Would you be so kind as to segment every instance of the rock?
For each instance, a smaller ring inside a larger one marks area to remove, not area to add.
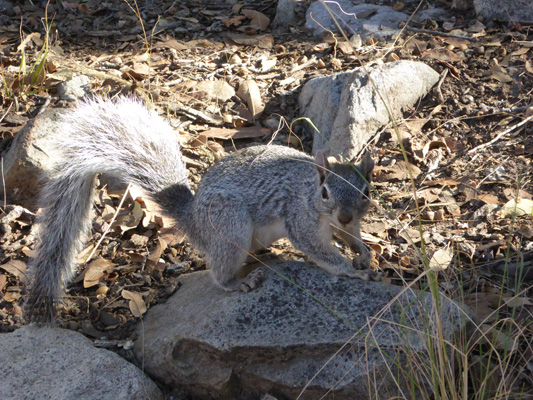
[[[58,94],[60,99],[72,102],[76,101],[91,93],[90,92],[90,78],[84,75],[78,74],[74,74],[71,79],[69,79],[58,84],[57,89]]]
[[[298,5],[298,0],[279,0],[277,6],[276,13],[273,24],[276,27],[283,27],[288,28],[288,25],[295,25],[297,24],[295,11]]]
[[[474,0],[475,9],[477,14],[487,20],[491,20],[496,19],[505,21],[516,22],[533,21],[533,1],[529,0]]]
[[[33,120],[29,122],[17,134],[13,140],[9,149],[4,156],[5,183],[9,200],[32,210],[38,206],[38,194],[43,173],[49,170],[52,164],[52,160],[57,159],[56,150],[53,140],[55,136],[54,132],[58,130],[60,112],[55,109],[48,109]]]
[[[14,332],[0,335],[0,352],[2,359],[0,366],[0,398],[13,400],[22,399],[87,400],[92,399],[163,399],[164,397],[155,384],[150,380],[136,367],[109,350],[96,349],[90,341],[77,332],[67,330],[30,327],[24,327]]]
[[[429,8],[421,11],[414,15],[414,19],[418,21],[424,21],[428,19],[439,21],[450,21],[450,15],[447,10],[433,7]]]
[[[273,263],[264,271],[266,279],[261,287],[249,293],[226,292],[215,286],[207,271],[185,275],[179,291],[166,302],[150,309],[138,329],[139,337],[133,350],[138,357],[143,358],[147,374],[172,387],[180,386],[195,396],[208,399],[252,399],[268,393],[278,398],[294,399],[306,388],[302,399],[317,399],[331,391],[327,398],[344,399],[369,399],[367,383],[379,376],[381,393],[372,392],[376,398],[388,398],[387,390],[397,391],[387,368],[395,369],[388,356],[397,362],[399,345],[418,357],[424,357],[426,345],[425,329],[431,325],[424,316],[432,313],[433,303],[427,293],[406,292],[396,301],[392,301],[404,288],[384,284],[333,276],[316,267],[300,262]],[[445,339],[464,327],[465,318],[457,305],[442,298],[441,303]],[[326,308],[313,298],[320,299],[332,309]],[[409,327],[405,330],[398,327],[407,321]]]
[[[339,0],[334,2],[328,2],[327,5],[338,20],[343,29],[351,34],[355,33],[360,34],[363,38],[370,37],[381,37],[390,36],[399,32],[399,23],[407,21],[408,15],[404,13],[396,11],[391,7],[366,4],[360,1]],[[328,33],[327,30],[338,32],[338,28],[323,2],[317,2],[311,4],[307,11],[306,20],[306,28],[312,31],[315,36],[322,36]]]
[[[235,95],[235,91],[232,86],[223,80],[218,80],[216,81],[204,81],[200,82],[193,87],[191,93],[193,97],[210,100],[224,102],[228,100]]]
[[[314,134],[313,154],[320,150],[329,155],[341,154],[350,159],[356,155],[379,128],[389,123],[387,110],[381,98],[386,99],[393,118],[401,117],[403,109],[413,106],[419,99],[427,94],[431,88],[439,79],[439,74],[424,63],[411,61],[398,61],[367,69],[372,81],[368,77],[363,67],[350,71],[313,79],[306,83],[299,96],[300,115],[309,118],[320,132]]]

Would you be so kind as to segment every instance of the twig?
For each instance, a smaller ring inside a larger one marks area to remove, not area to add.
[[[517,124],[512,126],[501,133],[489,142],[482,144],[468,151],[467,154],[469,154],[477,151],[481,149],[489,146],[500,139],[502,137],[508,133],[520,127],[526,123],[530,120],[533,119],[533,115],[531,115],[519,123]]]
[[[455,38],[459,39],[463,39],[471,42],[475,42],[478,40],[475,38],[473,38],[456,35],[446,33],[442,32],[423,29],[414,28],[410,27],[406,27],[405,29],[412,32],[419,33],[423,33],[437,36]]]
[[[11,109],[13,105],[13,102],[11,102],[8,108],[0,118],[0,124],[8,114]]]
[[[308,61],[304,63],[293,68],[289,73],[290,74],[291,74],[298,71],[308,67],[317,63],[318,61],[315,55],[313,55]]]
[[[438,99],[440,103],[444,103],[445,100],[441,90],[441,86],[449,71],[449,70],[447,67],[443,72],[435,89]]]

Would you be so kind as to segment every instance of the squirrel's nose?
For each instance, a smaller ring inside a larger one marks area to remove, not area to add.
[[[347,211],[340,211],[337,218],[338,218],[338,220],[342,225],[346,225],[350,223],[352,221],[353,217],[352,213]]]

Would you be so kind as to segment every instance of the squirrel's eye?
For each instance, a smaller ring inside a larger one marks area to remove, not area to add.
[[[329,198],[329,194],[327,189],[325,188],[327,187],[323,187],[322,190],[322,199],[324,200],[328,200]]]

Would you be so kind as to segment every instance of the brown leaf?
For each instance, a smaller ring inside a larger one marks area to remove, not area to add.
[[[129,213],[124,215],[119,215],[113,224],[113,228],[114,227],[119,225],[123,232],[134,228],[138,226],[141,221],[143,217],[144,213],[141,206],[139,202],[135,201],[133,210]]]
[[[102,277],[109,273],[113,271],[115,264],[108,260],[103,258],[98,258],[90,263],[84,275],[83,284],[84,288],[88,288],[98,284]]]
[[[18,260],[11,260],[6,263],[1,265],[0,264],[0,268],[18,278],[23,282],[26,280],[26,276],[27,266],[25,262]]]
[[[128,303],[130,310],[135,317],[140,317],[147,311],[147,307],[140,293],[126,290],[123,290],[121,294],[124,299],[129,300],[129,303]]]
[[[270,20],[266,15],[260,12],[255,10],[245,9],[241,9],[241,13],[251,20],[251,26],[256,29],[260,30],[264,30],[269,26]]]
[[[516,197],[521,198],[529,199],[533,199],[533,196],[529,193],[523,190],[518,190],[518,194],[516,188],[505,188],[504,190],[503,188],[503,193],[507,200],[515,199]]]
[[[262,103],[261,94],[258,86],[256,82],[252,79],[248,79],[240,84],[237,94],[243,101],[245,101],[253,117],[253,123],[261,116],[264,109],[264,104]]]
[[[502,297],[497,293],[475,293],[465,297],[464,303],[474,311],[476,315],[483,319],[486,322],[491,322],[495,320],[497,316],[495,311],[498,307],[498,303]]]
[[[399,160],[392,167],[388,167],[380,166],[376,167],[375,178],[376,182],[385,182],[389,180],[401,180],[410,179],[407,165],[404,160]],[[410,169],[414,179],[416,179],[420,175],[421,171],[418,167],[412,164],[409,164]]]
[[[340,41],[337,43],[337,47],[343,54],[348,55],[353,54],[354,50],[352,43],[344,40],[345,41]]]
[[[6,285],[7,283],[7,276],[3,274],[0,274],[0,291],[2,291]]]
[[[451,178],[444,178],[439,180],[431,181],[426,181],[425,184],[429,186],[456,186],[461,184],[461,182],[455,179]]]
[[[454,256],[453,251],[450,247],[440,249],[435,252],[432,257],[429,264],[430,268],[436,271],[442,271],[448,268],[452,261]]]
[[[187,50],[188,46],[174,39],[170,39],[163,42],[160,42],[155,45],[154,48],[164,48],[173,49],[179,51]]]
[[[270,34],[265,34],[249,36],[250,35],[232,33],[228,33],[228,37],[237,44],[249,46],[255,46],[264,49],[269,50],[273,48],[274,42],[274,37]]]
[[[164,262],[160,263],[160,259],[164,251],[168,246],[166,241],[160,237],[156,239],[157,244],[156,247],[152,250],[147,258],[146,263],[146,267],[149,272],[156,270],[160,270],[161,271],[165,269],[166,265]]]
[[[262,137],[270,134],[273,130],[266,128],[262,128],[255,126],[239,128],[231,129],[233,128],[212,128],[208,130],[204,131],[200,133],[200,137],[210,138],[225,139],[234,139],[253,138]]]
[[[452,51],[445,49],[431,49],[433,50],[424,51],[422,55],[422,59],[428,60],[432,60],[452,62],[456,62],[461,61],[462,57]]]

